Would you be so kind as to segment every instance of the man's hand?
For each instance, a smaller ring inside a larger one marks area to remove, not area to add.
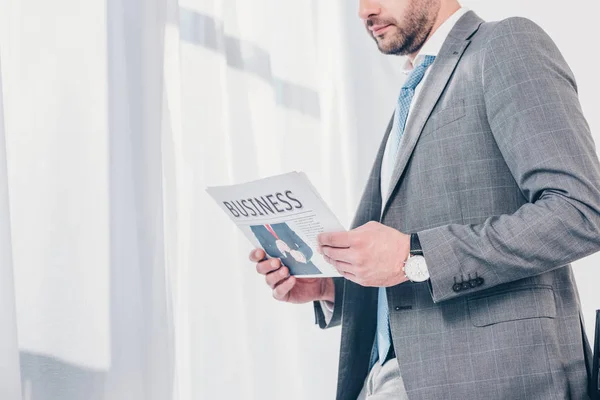
[[[281,264],[280,260],[276,258],[266,259],[265,252],[261,249],[255,249],[250,255],[250,261],[257,262],[256,266],[257,272],[265,276],[267,285],[273,290],[273,297],[278,300],[286,302],[298,304],[313,301],[325,300],[333,302],[335,297],[334,284],[332,278],[297,278],[289,274],[289,269]]]
[[[324,256],[325,260],[331,264],[346,278],[362,286],[385,287],[393,286],[408,281],[402,269],[410,251],[410,236],[377,222],[370,222],[348,232],[323,233],[318,236],[319,247],[318,251]]]

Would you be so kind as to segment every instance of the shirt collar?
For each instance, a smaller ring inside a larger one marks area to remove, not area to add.
[[[414,65],[419,65],[426,55],[437,56],[442,46],[450,32],[456,23],[465,13],[470,10],[466,7],[462,7],[453,14],[441,25],[438,28],[426,41],[415,57]],[[406,74],[410,73],[414,67],[410,59],[407,57],[403,67],[403,72]]]

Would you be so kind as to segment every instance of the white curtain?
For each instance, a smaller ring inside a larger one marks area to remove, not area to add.
[[[176,313],[184,312],[190,328],[179,332],[180,356],[189,351],[189,358],[178,364],[179,371],[192,371],[191,375],[177,376],[187,398],[260,399],[325,399],[334,397],[340,331],[320,332],[314,324],[312,305],[292,306],[276,303],[264,282],[247,259],[250,248],[248,243],[204,191],[205,186],[245,181],[294,170],[304,170],[344,222],[348,224],[368,169],[368,165],[358,158],[355,88],[350,79],[352,69],[367,63],[345,64],[350,44],[342,33],[349,9],[340,2],[214,1],[188,1],[179,2],[178,18],[167,26],[167,43],[178,35],[178,52],[169,57],[169,71],[181,72],[177,80],[167,85],[169,104],[181,110],[174,120],[173,147],[179,179],[175,192],[179,202],[178,224],[179,260],[184,261]],[[385,106],[372,134],[381,138],[390,108]],[[366,140],[372,149],[377,145]]]
[[[330,399],[334,397],[340,330],[320,331],[314,324],[312,305],[294,306],[276,302],[247,257],[250,245],[204,192],[205,186],[240,182],[294,170],[304,170],[341,220],[348,227],[403,76],[399,71],[403,59],[380,55],[357,19],[357,4],[344,1],[201,0],[0,0],[0,347],[0,399],[39,400]],[[585,111],[593,131],[600,131],[597,94],[600,90],[595,63],[581,54],[597,58],[579,37],[599,28],[591,22],[592,6],[577,0],[565,12],[563,3],[537,0],[524,5],[516,0],[500,3],[473,0],[464,2],[488,19],[521,14],[538,21],[556,40],[576,74]],[[575,264],[588,325],[600,300],[594,293],[598,257],[594,255]]]
[[[4,130],[1,156],[0,183],[8,201],[1,203],[3,251],[1,285],[15,282],[12,302],[2,302],[3,315],[16,314],[16,323],[3,325],[2,332],[18,333],[19,358],[1,358],[12,373],[0,377],[7,392],[0,395],[1,399],[166,399],[172,396],[174,365],[174,328],[171,280],[166,253],[166,219],[163,178],[163,42],[165,3],[157,1],[22,1],[2,0],[0,12]],[[0,295],[4,298],[11,295],[10,289]],[[11,352],[18,351],[13,339]]]

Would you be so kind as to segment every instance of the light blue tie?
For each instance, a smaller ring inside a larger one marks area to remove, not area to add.
[[[382,165],[382,169],[387,168],[386,172],[393,171],[401,138],[403,134],[411,103],[415,93],[415,89],[421,81],[427,69],[435,61],[435,56],[424,56],[423,62],[419,65],[415,67],[406,80],[401,90],[398,100],[394,116],[394,132],[389,133],[394,136],[389,141],[387,150],[391,156],[386,158],[386,165]],[[389,310],[386,293],[386,288],[380,287],[378,292],[377,329],[375,343],[377,349],[371,360],[371,369],[378,358],[382,365],[389,350],[391,343],[391,339],[389,319]],[[387,187],[391,186],[389,182],[383,182]],[[391,177],[391,172],[385,175]]]

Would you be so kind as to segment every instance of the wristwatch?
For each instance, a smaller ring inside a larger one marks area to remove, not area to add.
[[[404,264],[403,271],[408,279],[412,282],[422,282],[427,281],[430,277],[426,262],[423,253],[418,236],[415,232],[410,235],[410,247],[409,256]]]

